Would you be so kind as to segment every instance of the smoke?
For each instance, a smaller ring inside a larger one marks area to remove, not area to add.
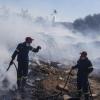
[[[17,11],[13,12],[11,10],[2,7],[0,10],[0,51],[1,49],[0,56],[0,77],[2,77],[1,82],[6,76],[8,80],[9,78],[10,88],[16,83],[16,72],[13,66],[7,73],[6,70],[7,69],[10,59],[11,61],[11,56],[15,49],[18,43],[23,42],[25,37],[28,36],[30,36],[34,38],[35,39],[33,43],[32,44],[33,47],[40,45],[42,48],[40,52],[36,54],[32,53],[30,55],[31,58],[37,57],[39,59],[47,61],[55,61],[66,64],[72,64],[72,62],[77,60],[81,51],[86,50],[88,53],[89,58],[93,61],[96,67],[95,60],[99,58],[100,58],[100,52],[99,54],[100,49],[99,45],[100,43],[99,38],[100,38],[99,36],[94,38],[91,36],[92,37],[85,36],[80,33],[75,33],[70,30],[69,30],[61,25],[56,25],[50,21],[42,17],[34,18],[32,16],[28,11],[24,11],[18,12]]]

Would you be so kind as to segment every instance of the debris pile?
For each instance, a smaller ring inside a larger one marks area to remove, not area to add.
[[[37,93],[38,100],[64,100],[64,98],[75,97],[76,97],[77,93],[76,84],[76,71],[74,71],[72,72],[68,81],[65,87],[65,84],[67,80],[68,75],[69,75],[70,68],[71,67],[67,66],[64,68],[55,67],[55,62],[53,67],[53,62],[52,64],[52,65],[51,65],[47,63],[41,63],[41,65],[37,65],[35,66],[31,65],[32,72],[29,73],[29,75],[33,73],[34,74],[34,73],[38,74],[36,76],[35,82],[38,81],[37,91],[34,91],[33,94]],[[92,76],[90,79],[91,87],[93,95],[95,99],[95,100],[99,100],[97,99],[100,98],[99,92],[100,86],[99,88],[100,83]],[[35,77],[35,75],[33,75],[31,76]],[[39,78],[38,80],[36,79]],[[94,91],[95,90],[97,91]]]
[[[77,93],[76,84],[76,71],[72,71],[71,76],[70,74],[69,80],[67,80],[69,73],[70,69],[71,68],[67,66],[62,68],[53,66],[53,62],[52,65],[51,65],[47,63],[42,62],[39,64],[33,62],[33,63],[30,64],[29,69],[29,73],[26,86],[25,89],[26,90],[22,93],[15,91],[14,92],[10,91],[6,92],[6,95],[0,95],[0,100],[71,100],[68,98],[75,97],[76,97]],[[94,97],[94,100],[99,100],[100,98],[100,81],[98,80],[92,76],[90,78],[91,89]],[[1,99],[2,96],[2,98],[6,98],[8,97],[12,99]],[[65,85],[66,82],[66,87]],[[82,100],[84,100],[83,98]]]

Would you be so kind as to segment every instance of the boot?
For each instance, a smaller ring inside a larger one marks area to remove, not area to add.
[[[21,88],[21,80],[17,80],[17,85],[19,91]]]
[[[86,100],[90,100],[89,95],[90,94],[86,94],[84,95],[85,99]]]
[[[82,91],[80,90],[78,90],[77,97],[80,98],[81,98],[82,94]]]
[[[26,79],[27,78],[23,78],[22,81],[21,90],[24,92],[25,91]]]

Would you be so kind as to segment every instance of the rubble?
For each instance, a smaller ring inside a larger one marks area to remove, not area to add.
[[[64,100],[67,100],[71,98],[69,95],[63,95]]]
[[[68,92],[69,90],[70,89],[66,86],[64,85],[66,84],[59,84],[57,85],[57,89],[59,89],[59,90]]]
[[[27,83],[25,90],[25,92],[23,93],[15,92],[15,91],[13,92],[9,91],[4,94],[0,95],[0,100],[72,100],[71,97],[75,98],[77,93],[76,84],[76,73],[74,70],[70,76],[70,78],[67,85],[65,86],[64,86],[66,82],[68,74],[69,74],[70,69],[66,67],[65,69],[63,68],[64,69],[57,67],[53,67],[53,63],[51,67],[50,64],[46,63],[42,63],[42,61],[40,65],[39,65],[33,62],[33,64],[31,63],[29,70],[30,70],[29,73]],[[100,84],[99,81],[92,77],[90,77],[90,83],[93,95],[93,96],[95,99],[93,100],[99,100],[100,98],[100,86],[99,88]],[[5,95],[5,97],[9,95],[9,97],[12,99],[2,99],[2,96]],[[78,100],[79,99],[74,99],[74,100]],[[84,100],[83,98],[82,100]],[[5,81],[4,82],[5,84]]]

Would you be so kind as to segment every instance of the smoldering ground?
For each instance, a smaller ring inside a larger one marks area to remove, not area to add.
[[[53,25],[51,21],[47,20],[46,19],[41,17],[35,18],[33,18],[31,14],[18,11],[11,11],[11,9],[9,9],[1,7],[0,12],[0,55],[0,81],[0,86],[3,87],[4,83],[8,82],[9,85],[6,87],[9,88],[13,87],[16,83],[16,71],[13,66],[7,73],[6,70],[11,59],[11,56],[15,49],[18,43],[23,42],[26,36],[30,36],[35,39],[31,46],[35,47],[41,44],[42,49],[41,50],[38,54],[31,53],[30,55],[31,59],[35,57],[42,60],[60,62],[60,63],[69,64],[67,65],[72,64],[72,62],[77,60],[79,58],[80,54],[81,51],[86,50],[88,53],[89,58],[94,62],[94,64],[95,68],[99,63],[95,63],[97,61],[94,61],[100,58],[100,52],[99,54],[100,48],[97,43],[98,42],[99,44],[99,36],[94,38],[94,37],[91,36],[91,37],[84,35],[80,33],[75,33],[70,30],[69,30],[61,25]],[[6,80],[3,79],[7,78],[6,79]]]

